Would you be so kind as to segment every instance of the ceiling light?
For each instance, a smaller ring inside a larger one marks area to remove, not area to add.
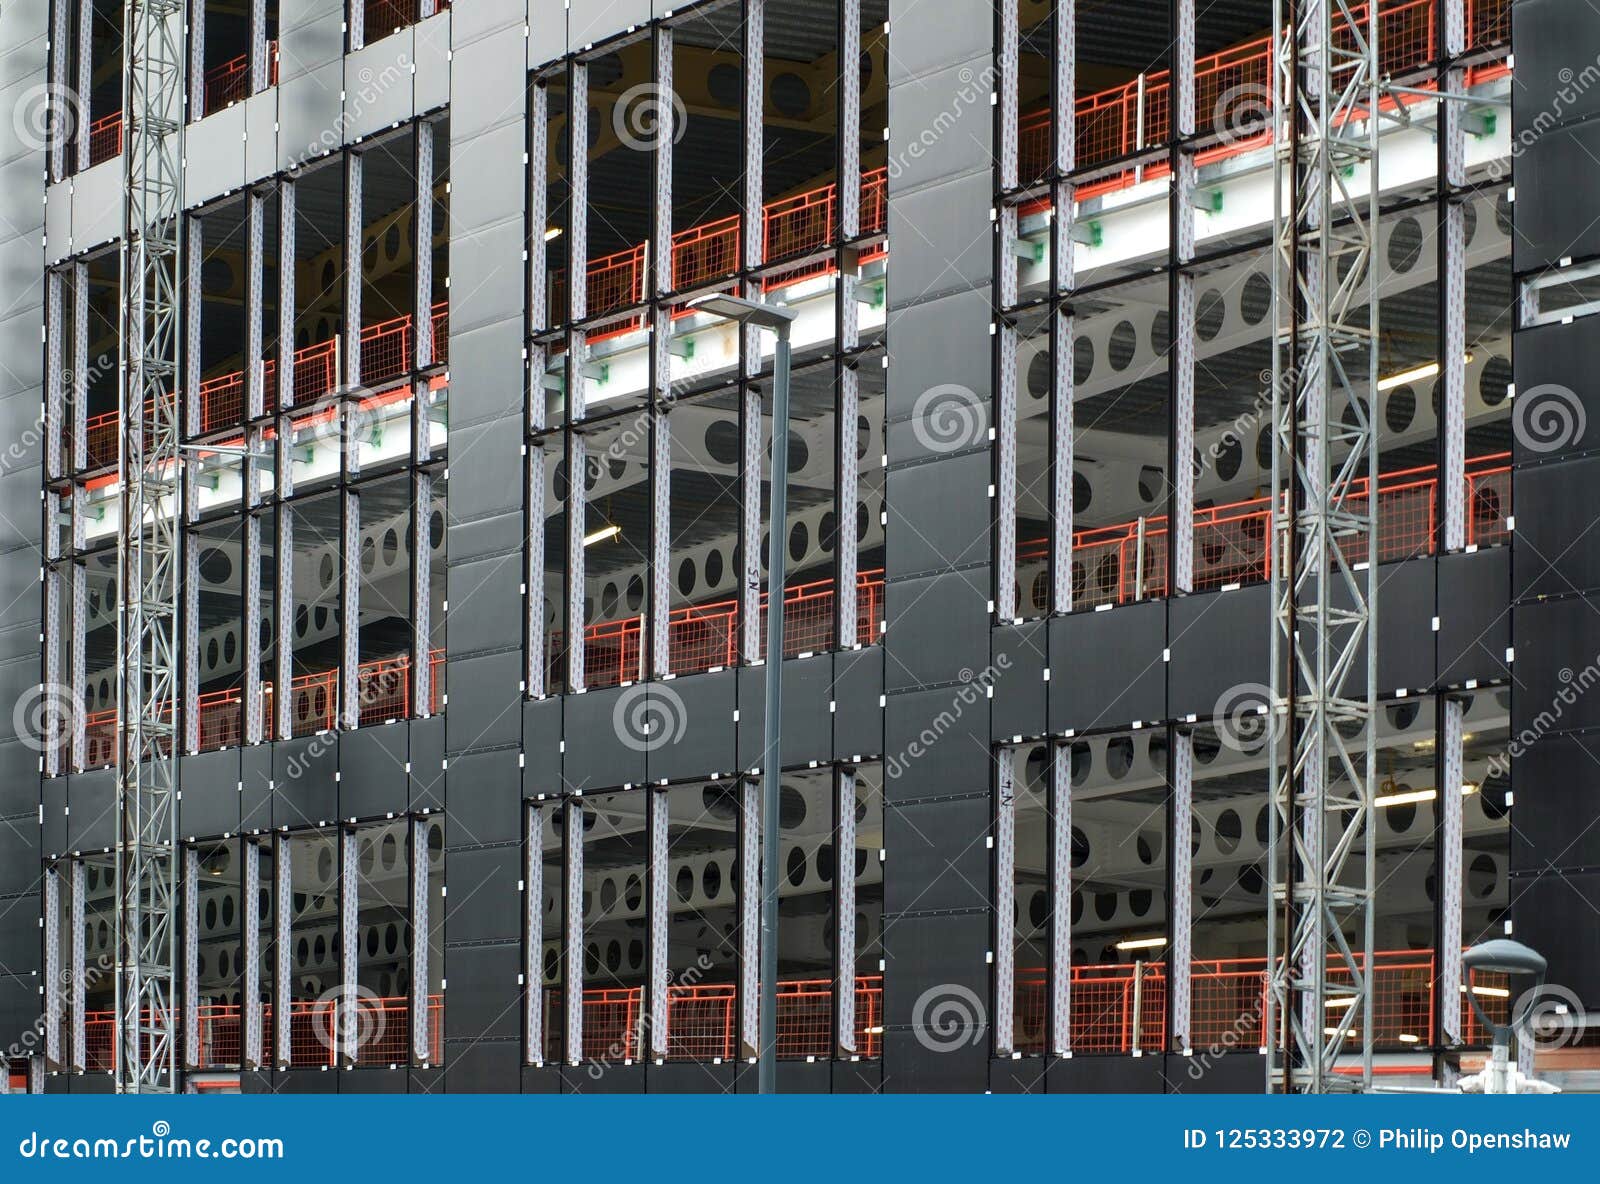
[[[549,226],[544,233],[544,239],[547,243],[560,237],[563,233],[563,228],[559,226]]]
[[[1400,1033],[1397,1038],[1401,1043],[1412,1044],[1420,1043],[1421,1038],[1418,1035],[1409,1033]]]
[[[1376,389],[1381,393],[1407,384],[1437,377],[1440,372],[1440,364],[1435,361],[1379,379]],[[1474,355],[1467,353],[1463,360],[1464,364],[1471,364]]]
[[[612,524],[584,535],[583,544],[586,547],[620,537],[622,531],[620,526]]]
[[[1115,948],[1120,951],[1128,951],[1163,947],[1166,943],[1167,938],[1158,936],[1144,938],[1123,940],[1115,944]]]

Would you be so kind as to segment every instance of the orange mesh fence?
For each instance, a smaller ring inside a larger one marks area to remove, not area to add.
[[[586,311],[588,316],[600,316],[613,310],[640,303],[644,300],[645,253],[644,246],[640,245],[598,259],[590,260],[587,268]]]
[[[640,1019],[642,1011],[642,987],[594,988],[584,990],[583,1025],[583,1058],[590,1060],[620,1060],[637,1058],[640,1054]]]
[[[833,1055],[832,1027],[833,983],[828,979],[779,982],[777,990],[776,1028],[777,1054],[780,1058],[801,1059],[809,1057],[825,1059]]]
[[[1260,503],[1210,508],[1196,513],[1194,536],[1194,583],[1198,589],[1269,579],[1267,547],[1263,544],[1271,526],[1270,502],[1263,498]]]
[[[364,39],[369,43],[414,23],[416,19],[416,0],[366,0],[364,15]]]
[[[449,355],[449,309],[447,300],[434,305],[432,311],[432,329],[433,363],[438,364],[448,363]]]
[[[409,372],[411,368],[411,316],[405,315],[364,327],[361,333],[361,382],[367,386],[375,386]]]
[[[1512,0],[1467,0],[1468,14],[1467,21],[1469,44],[1479,46],[1509,40],[1511,33],[1511,10]]]
[[[205,113],[211,113],[250,96],[250,56],[245,53],[206,72],[204,93]],[[277,84],[277,41],[268,41],[267,48],[269,71],[269,85]]]
[[[121,111],[116,111],[92,122],[89,127],[90,162],[91,166],[95,165],[119,155],[122,150],[123,121]]]
[[[1467,527],[1466,542],[1470,545],[1486,546],[1510,542],[1510,532],[1508,524],[1511,505],[1511,470],[1508,463],[1495,463],[1509,460],[1509,454],[1499,454],[1470,462],[1466,476],[1466,511]]]
[[[1072,968],[1070,992],[1071,1010],[1069,1029],[1072,1049],[1076,1052],[1125,1052],[1135,1050],[1161,1050],[1165,1048],[1166,982],[1161,964],[1148,964],[1136,975],[1134,966],[1085,966]]]
[[[676,1060],[730,1060],[737,1051],[736,1020],[736,989],[733,984],[669,985],[667,993],[667,1057]]]
[[[334,339],[313,344],[295,351],[293,380],[294,402],[300,405],[314,402],[338,385],[337,364],[337,346]]]
[[[672,286],[675,291],[682,291],[735,272],[739,266],[739,215],[732,215],[718,220],[675,233],[672,239]]]
[[[637,681],[643,677],[642,618],[635,617],[588,626],[585,631],[585,680],[588,687],[614,686],[626,681]]]
[[[862,235],[882,234],[886,227],[887,167],[881,167],[862,173],[861,204],[859,214],[859,230]]]
[[[409,656],[401,656],[365,663],[359,667],[357,679],[360,727],[382,723],[388,720],[405,718],[410,715],[411,665]]]
[[[738,664],[738,607],[736,601],[724,601],[715,604],[682,608],[673,611],[669,618],[668,633],[669,667],[673,673],[690,673]]]
[[[1204,1049],[1259,1048],[1263,1046],[1268,984],[1265,960],[1248,959],[1197,961],[1191,965],[1191,1036],[1193,1047]]]
[[[240,423],[244,415],[245,376],[243,371],[237,371],[202,382],[198,388],[201,433]]]
[[[336,669],[296,677],[291,684],[291,718],[292,736],[298,737],[333,728],[336,717],[338,674]]]
[[[349,1014],[340,1016],[338,1000],[292,1000],[290,1006],[290,1062],[293,1067],[338,1066],[345,1042],[353,1042],[356,1065],[377,1066],[409,1063],[411,1059],[411,1003],[404,997],[379,998],[359,997],[349,1000]],[[439,1063],[442,1059],[442,996],[429,995],[426,1021],[428,1062]]]

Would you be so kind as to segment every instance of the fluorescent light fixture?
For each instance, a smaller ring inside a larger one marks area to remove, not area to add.
[[[553,241],[563,235],[563,228],[559,226],[549,226],[544,233],[544,240],[547,242]]]
[[[1480,985],[1472,985],[1471,990],[1472,994],[1488,997],[1509,999],[1511,995],[1510,989]],[[1463,994],[1467,991],[1466,985],[1462,984],[1460,989]]]
[[[1412,1044],[1420,1043],[1421,1038],[1418,1035],[1410,1033],[1400,1033],[1397,1038],[1401,1043]]]
[[[1167,938],[1157,936],[1144,938],[1123,940],[1116,943],[1115,948],[1120,951],[1128,951],[1163,947],[1167,943]]]
[[[1437,377],[1441,368],[1439,362],[1432,362],[1379,379],[1376,389],[1381,393],[1413,382],[1417,382]],[[1473,355],[1469,353],[1464,358],[1464,364],[1470,364],[1473,360]]]
[[[1325,998],[1324,1007],[1330,1008],[1348,1005],[1355,997],[1354,995],[1339,995],[1334,997]]]
[[[1419,790],[1380,796],[1374,799],[1374,806],[1385,807],[1425,802],[1435,800],[1437,795],[1435,788]],[[1464,783],[1461,787],[1462,795],[1469,795],[1478,791],[1478,785],[1471,783]]]
[[[620,526],[613,524],[586,534],[582,543],[586,547],[620,537],[622,531]]]

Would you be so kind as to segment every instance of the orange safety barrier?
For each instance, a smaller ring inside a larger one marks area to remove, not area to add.
[[[1069,1035],[1074,1053],[1123,1053],[1166,1050],[1166,976],[1162,963],[1071,966]],[[1191,1045],[1196,1049],[1255,1049],[1264,1045],[1268,982],[1267,958],[1194,960],[1191,964]],[[1375,1044],[1391,1049],[1431,1043],[1435,1020],[1436,957],[1431,950],[1376,951],[1372,971]],[[1017,971],[1014,1037],[1018,1051],[1045,1052],[1048,993],[1045,968],[1033,967]],[[1480,976],[1475,986],[1491,1017],[1502,1023],[1511,1003],[1502,978]],[[1459,985],[1462,992],[1462,1040],[1471,1046],[1488,1041]],[[1337,983],[1347,972],[1330,956],[1331,981]]]
[[[209,114],[250,96],[250,60],[248,52],[214,67],[206,73],[204,87],[204,112]],[[279,79],[278,42],[274,40],[267,42],[268,86],[277,85]]]
[[[96,165],[121,154],[123,146],[123,127],[122,112],[116,111],[93,121],[89,126],[90,166]]]
[[[1163,515],[1074,532],[1072,555],[1074,605],[1080,609],[1166,595],[1167,518]],[[1194,512],[1195,588],[1201,590],[1269,579],[1269,556],[1265,543],[1271,524],[1270,497],[1260,497]],[[1380,475],[1378,483],[1378,550],[1380,563],[1433,554],[1437,535],[1438,478],[1435,466],[1421,466]],[[1510,453],[1496,453],[1466,461],[1466,544],[1481,547],[1510,541],[1511,493]],[[1034,539],[1018,545],[1018,574],[1035,573],[1019,590],[1036,611],[1049,607],[1048,584],[1041,569],[1048,557],[1048,540]],[[1354,486],[1353,505],[1359,510],[1368,496],[1365,478]],[[1365,541],[1344,543],[1353,559]]]
[[[1252,150],[1270,139],[1271,39],[1268,35],[1196,60],[1196,106],[1202,133],[1209,127],[1228,132],[1231,143],[1202,157],[1202,163]],[[1158,71],[1076,100],[1075,164],[1083,169],[1165,143],[1171,134],[1170,71]],[[1397,76],[1429,68],[1435,63],[1436,0],[1387,0],[1378,7],[1379,73]],[[1019,175],[1025,182],[1050,172],[1052,148],[1051,111],[1045,108],[1022,116],[1018,134]],[[1510,0],[1468,0],[1469,48],[1489,47],[1510,38]],[[1079,189],[1079,198],[1126,187],[1138,180],[1164,176],[1168,166],[1160,163]],[[1354,46],[1354,32],[1346,24],[1335,34],[1346,49]],[[1351,16],[1364,30],[1368,9],[1362,4],[1351,9]],[[1252,124],[1260,126],[1261,138],[1239,138]]]
[[[670,611],[668,623],[668,648],[671,673],[685,674],[738,664],[738,600],[725,600],[703,605],[686,606]],[[642,615],[589,625],[585,630],[585,686],[599,688],[642,679],[646,672],[642,642],[644,623]],[[785,589],[785,657],[833,649],[833,580],[825,579]],[[864,645],[874,642],[882,612],[882,569],[857,573],[856,643]],[[565,671],[565,633],[553,631],[547,643],[547,667],[552,686],[559,685]],[[762,594],[762,648],[764,655],[767,596]]]
[[[352,1001],[354,1012],[349,1018],[356,1041],[356,1064],[377,1066],[410,1063],[410,1001],[403,997],[386,998],[359,998]],[[297,1067],[338,1066],[340,1053],[335,1000],[292,1000],[290,1006],[290,1065]],[[202,1068],[232,1067],[242,1064],[243,1016],[240,1004],[201,1004],[197,1010],[199,1055],[196,1064]],[[430,994],[427,1009],[428,1062],[437,1064],[442,1060],[443,996]],[[273,1007],[268,1001],[262,1004],[264,1058],[271,1061],[273,1042]],[[85,1023],[110,1028],[114,1025],[113,1012],[86,1013]]]

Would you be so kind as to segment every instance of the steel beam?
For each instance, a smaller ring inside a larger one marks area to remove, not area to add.
[[[524,1063],[536,1066],[544,1064],[543,998],[543,921],[545,885],[543,881],[545,813],[558,807],[528,803],[525,809],[525,831],[523,881],[523,928],[524,938],[523,995],[525,1040]]]
[[[999,750],[996,772],[994,835],[995,900],[993,956],[994,972],[994,1051],[996,1056],[1008,1056],[1015,1051],[1015,961],[1016,895],[1015,890],[1017,765],[1018,751],[1012,747]]]

